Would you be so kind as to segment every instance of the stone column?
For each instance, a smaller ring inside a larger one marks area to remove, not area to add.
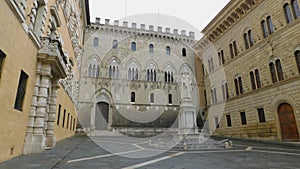
[[[40,81],[41,76],[37,74],[36,81],[33,94],[31,109],[30,109],[27,128],[24,144],[23,154],[30,154],[32,151],[32,143],[34,142],[33,139],[33,135],[34,123],[36,115],[37,103],[39,93]]]
[[[42,63],[38,63],[37,73],[36,84],[34,90],[33,100],[29,117],[29,119],[27,131],[25,139],[24,149],[23,153],[26,154],[38,153],[42,152],[45,148],[45,119],[47,112],[48,105],[47,101],[48,97],[48,91],[50,84],[51,73],[51,69],[50,65],[42,65]]]
[[[97,104],[93,103],[91,105],[92,108],[91,109],[90,123],[90,127],[91,131],[95,130],[95,119],[96,109],[96,105]]]
[[[57,94],[59,87],[58,81],[57,79],[53,79],[52,82],[51,94],[50,96],[49,109],[48,116],[46,134],[46,147],[54,147],[56,143],[56,139],[54,135],[54,129],[56,117],[57,99]]]

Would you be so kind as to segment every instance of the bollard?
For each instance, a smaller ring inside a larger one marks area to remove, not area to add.
[[[150,147],[152,144],[152,140],[150,139],[148,141]]]

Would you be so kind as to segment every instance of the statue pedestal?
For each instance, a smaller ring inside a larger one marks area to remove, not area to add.
[[[197,115],[197,110],[196,106],[194,106],[192,101],[190,100],[192,99],[182,99],[182,101],[180,107],[180,111],[178,119],[179,127],[179,135],[198,134],[199,134],[197,125],[196,121]]]

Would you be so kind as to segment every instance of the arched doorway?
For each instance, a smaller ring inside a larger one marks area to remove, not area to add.
[[[279,105],[278,110],[278,115],[280,123],[281,130],[282,136],[282,140],[285,141],[294,142],[298,142],[299,140],[299,135],[296,121],[294,113],[294,111],[291,105],[287,103],[283,103]]]
[[[107,130],[108,123],[109,111],[109,104],[104,102],[99,102],[99,104],[98,102],[96,106],[95,119],[95,130]]]

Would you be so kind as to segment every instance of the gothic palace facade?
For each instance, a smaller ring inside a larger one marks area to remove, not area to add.
[[[192,48],[195,43],[194,36],[194,32],[186,33],[185,29],[179,32],[176,28],[171,32],[171,28],[165,28],[159,27],[154,30],[154,26],[149,25],[147,29],[145,24],[138,25],[135,23],[122,22],[122,26],[117,19],[110,25],[110,20],[106,19],[104,24],[100,23],[100,18],[96,18],[96,22],[88,26],[85,33],[85,51],[82,59],[82,63],[79,100],[79,107],[80,111],[85,113],[79,114],[82,126],[91,130],[107,130],[125,128],[143,128],[147,127],[156,128],[168,128],[173,125],[176,119],[179,111],[180,91],[180,80],[182,72],[188,72],[191,78],[195,76],[194,56],[194,52]],[[192,86],[194,92],[193,97],[196,102],[197,93],[196,79],[194,78]],[[199,103],[195,102],[195,106]],[[176,127],[177,123],[173,126]]]

